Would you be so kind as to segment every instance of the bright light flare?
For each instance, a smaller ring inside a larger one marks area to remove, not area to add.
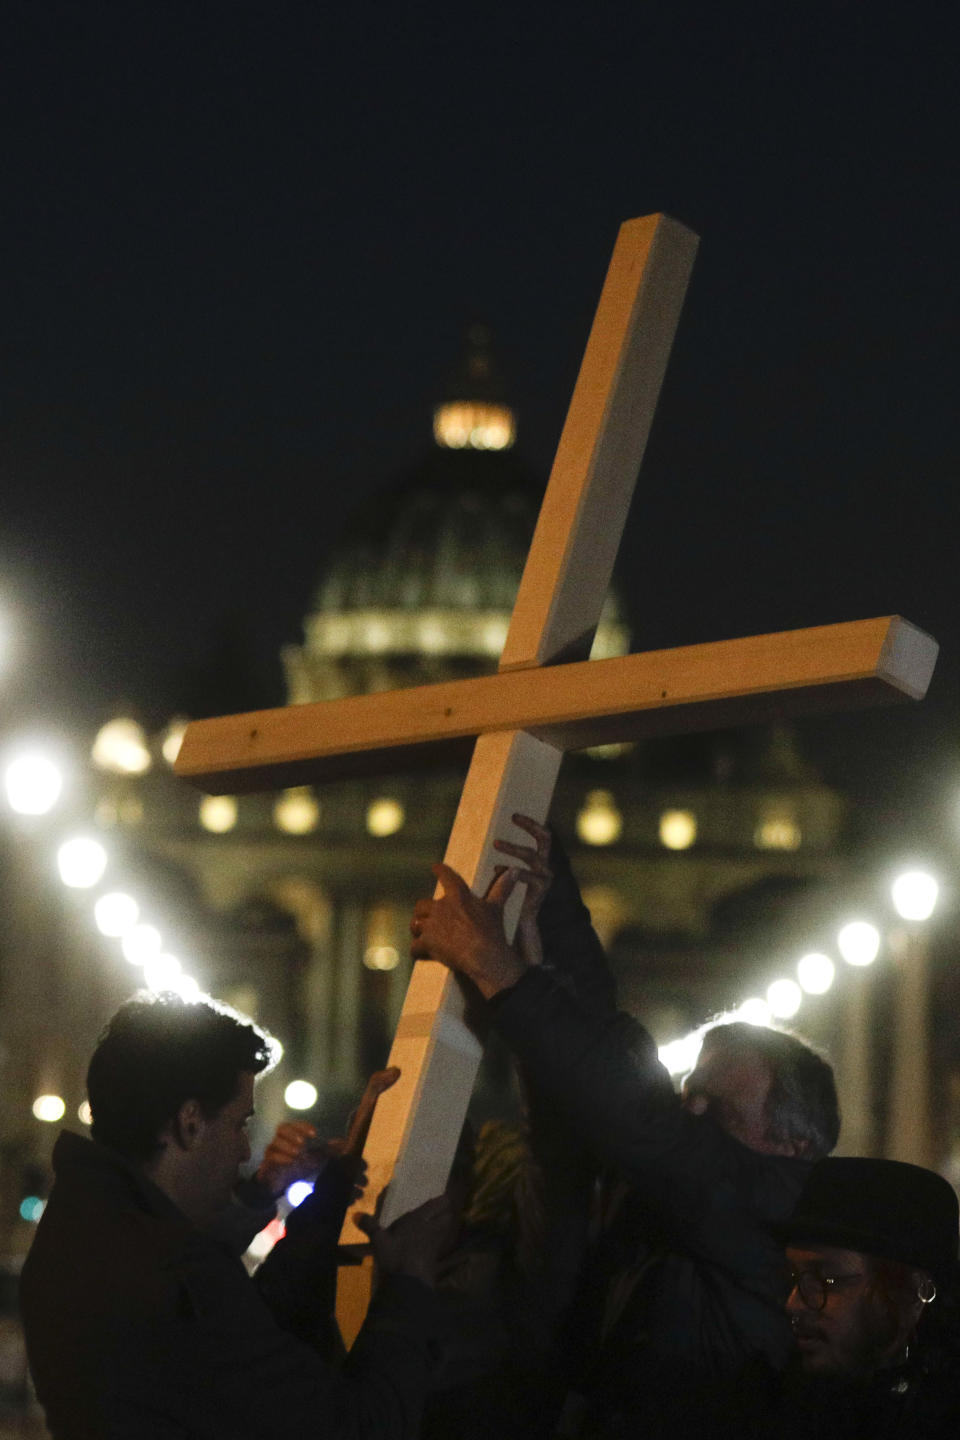
[[[803,990],[812,995],[821,995],[826,993],[832,985],[835,977],[835,967],[833,961],[827,955],[817,952],[812,952],[803,956],[797,963],[797,975]]]
[[[847,964],[856,967],[866,967],[874,962],[879,952],[881,936],[876,927],[865,921],[854,921],[845,925],[838,933],[837,943],[841,956]]]
[[[24,751],[10,760],[4,773],[4,781],[9,807],[18,814],[36,816],[47,814],[52,810],[60,796],[63,784],[63,776],[58,766],[47,756],[37,751]]]
[[[317,1103],[318,1095],[316,1087],[308,1081],[302,1080],[296,1080],[289,1083],[284,1092],[285,1102],[289,1108],[296,1110],[309,1110]]]
[[[699,1030],[659,1047],[658,1058],[673,1077],[687,1074],[695,1068],[702,1042],[702,1035]]]
[[[165,991],[177,991],[182,972],[182,966],[179,959],[169,953],[161,953],[144,961],[144,980],[147,987],[157,993]]]
[[[891,897],[896,911],[902,919],[910,921],[924,921],[930,918],[936,905],[939,889],[936,879],[930,874],[920,871],[909,871],[901,874],[894,881],[891,887]]]
[[[68,888],[87,889],[97,885],[104,873],[108,862],[107,852],[100,842],[90,837],[78,836],[63,843],[57,851],[57,864],[61,879]]]

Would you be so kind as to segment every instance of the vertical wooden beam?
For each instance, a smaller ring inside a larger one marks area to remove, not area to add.
[[[516,603],[501,668],[521,668],[576,655],[586,658],[599,618],[661,384],[697,242],[684,228],[659,216],[621,226]],[[466,1022],[460,983],[435,961],[416,964],[389,1061],[401,1069],[401,1080],[381,1097],[364,1153],[370,1178],[364,1204],[372,1210],[384,1185],[391,1185],[380,1217],[385,1224],[444,1189],[482,1054],[479,1040]],[[512,834],[511,814],[522,811],[543,822],[547,818],[562,752],[522,731],[483,735],[478,740],[445,857],[477,894],[486,891],[494,872],[493,839]],[[345,1339],[363,1309],[364,1276],[345,1276],[340,1310]],[[518,891],[506,921],[511,939],[522,897]],[[360,1235],[348,1219],[342,1239],[352,1243]]]
[[[503,670],[587,657],[609,585],[615,559],[648,437],[699,238],[667,216],[656,215],[626,222],[620,228],[560,441],[520,586],[500,665]]]

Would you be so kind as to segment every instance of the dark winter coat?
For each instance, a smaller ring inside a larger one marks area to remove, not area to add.
[[[158,1188],[111,1150],[66,1132],[53,1151],[56,1182],[22,1274],[21,1302],[31,1370],[54,1440],[174,1440],[272,1440],[276,1435],[362,1440],[414,1440],[433,1361],[434,1296],[418,1281],[398,1276],[384,1281],[353,1350],[339,1373],[309,1345],[281,1326],[229,1246],[197,1230]],[[275,1290],[302,1323],[311,1301],[297,1301],[296,1276],[279,1279],[284,1263],[282,1240],[274,1264]]]
[[[572,1319],[586,1370],[575,1382],[600,1389],[609,1422],[596,1428],[617,1434],[617,1410],[628,1432],[645,1411],[662,1410],[664,1397],[707,1387],[758,1357],[777,1369],[785,1364],[792,1342],[783,1309],[786,1275],[782,1248],[770,1227],[790,1214],[810,1166],[805,1160],[756,1153],[726,1133],[708,1116],[693,1116],[683,1109],[650,1035],[631,1017],[613,1010],[603,976],[602,954],[562,855],[558,875],[540,919],[548,967],[528,971],[518,984],[491,1002],[496,1024],[536,1087],[556,1105],[558,1114],[600,1163],[614,1170],[630,1188],[600,1269],[588,1270],[580,1307]],[[613,1274],[624,1283],[628,1323],[600,1359],[599,1330],[609,1296],[589,1293],[604,1288]],[[574,998],[589,993],[589,971],[599,977],[591,1005]]]

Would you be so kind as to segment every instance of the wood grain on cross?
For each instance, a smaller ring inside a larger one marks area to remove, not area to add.
[[[734,724],[894,698],[922,698],[936,660],[936,643],[905,621],[890,617],[596,661],[587,660],[644,451],[697,243],[690,231],[664,216],[628,221],[621,227],[554,462],[497,675],[191,723],[175,766],[180,775],[215,793],[305,784],[446,762],[473,743],[473,755],[445,858],[481,894],[493,876],[496,836],[524,839],[509,820],[515,811],[545,820],[564,750],[664,733]],[[364,1205],[370,1209],[389,1180],[385,1222],[444,1189],[481,1055],[481,1045],[464,1018],[464,997],[457,980],[438,963],[419,962],[414,969],[388,1063],[401,1067],[402,1079],[380,1099],[365,1151],[370,1181]],[[513,932],[520,893],[506,922]]]

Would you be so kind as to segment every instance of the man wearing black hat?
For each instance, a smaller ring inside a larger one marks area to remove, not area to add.
[[[757,1376],[749,1386],[742,1383],[720,1429],[722,1434],[789,1437],[795,1435],[881,1440],[888,1436],[954,1436],[960,1433],[960,1334],[957,1287],[958,1203],[952,1187],[935,1172],[891,1160],[859,1158],[827,1158],[813,1168],[792,1218],[777,1231],[786,1242],[791,1287],[786,1306],[795,1337],[795,1358],[785,1379]]]

